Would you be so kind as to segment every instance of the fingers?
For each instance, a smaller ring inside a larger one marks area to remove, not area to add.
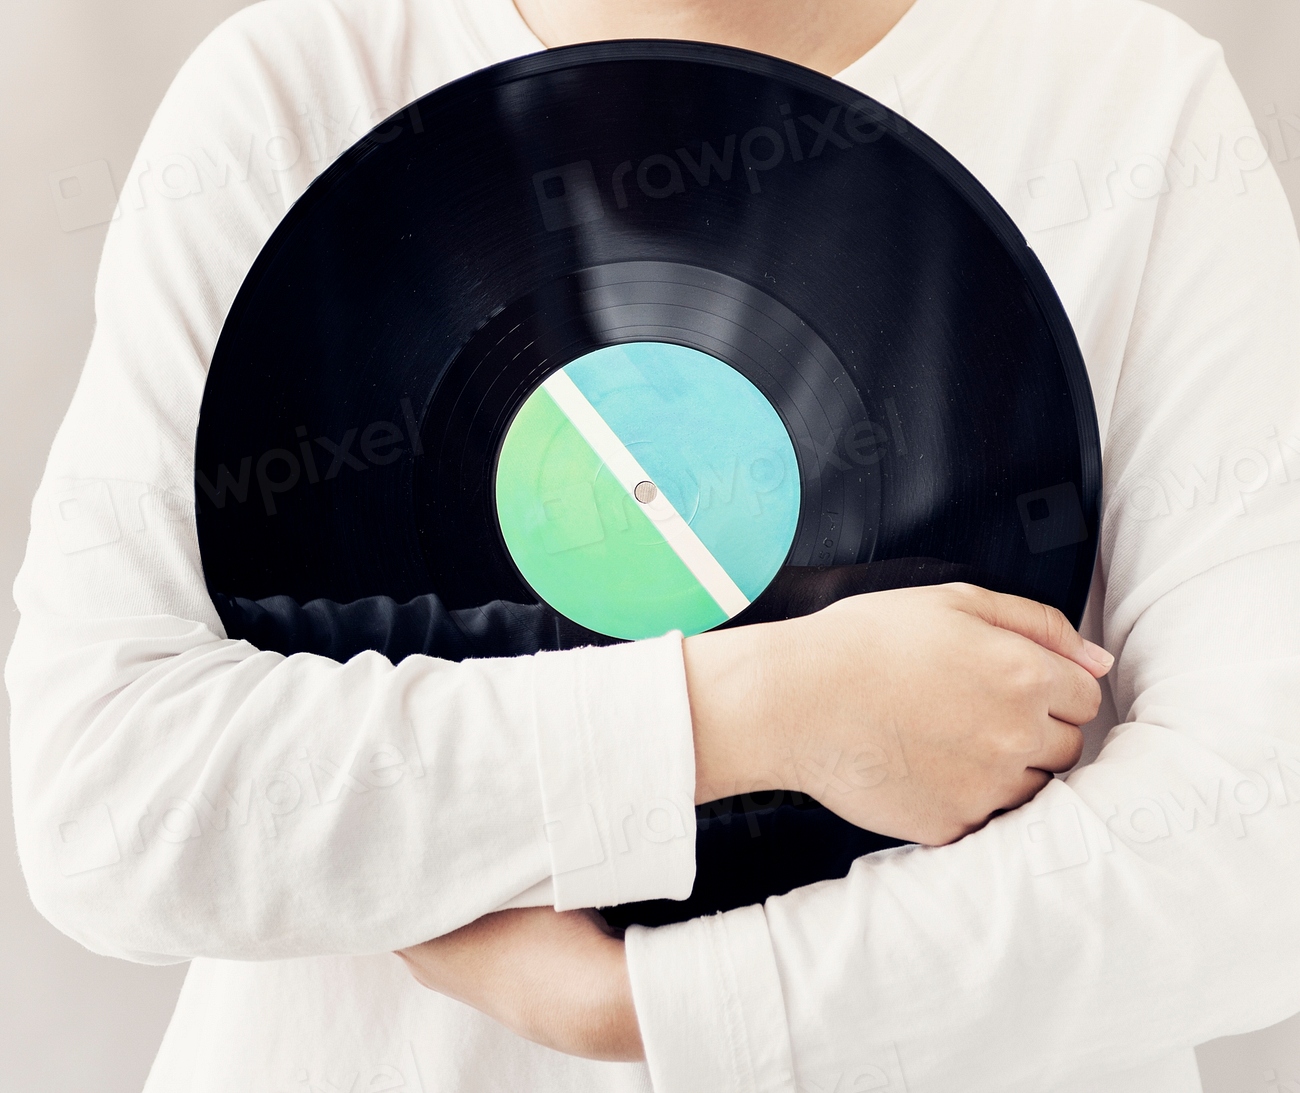
[[[1005,796],[1004,803],[987,814],[980,822],[970,825],[965,834],[975,831],[994,818],[1012,811],[1029,802],[1048,784],[1053,780],[1051,774],[1043,770],[1032,768],[1025,770],[1020,778]]]
[[[1082,753],[1084,741],[1083,733],[1075,724],[1050,717],[1050,723],[1046,731],[1044,745],[1040,752],[1031,762],[1039,772],[1062,773],[1071,769],[1077,764]]]
[[[1050,679],[1048,697],[1048,712],[1051,717],[1076,726],[1086,724],[1097,716],[1101,700],[1101,688],[1096,678],[1089,672],[1074,662],[1053,654],[1046,654]]]
[[[1051,781],[1054,774],[1067,772],[1076,765],[1081,757],[1084,741],[1082,732],[1076,725],[1050,717],[1044,730],[1041,747],[1032,754],[1026,754],[1021,761],[1026,765],[1008,783],[1004,781],[996,792],[998,806],[991,815],[1014,810],[1029,801]]]
[[[1099,646],[1082,638],[1058,609],[1025,598],[992,592],[972,586],[952,586],[966,588],[974,613],[992,625],[1020,634],[1047,649],[1078,664],[1096,678],[1104,676],[1113,664],[1113,657]]]

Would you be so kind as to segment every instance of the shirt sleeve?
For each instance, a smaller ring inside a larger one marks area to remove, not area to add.
[[[1227,170],[1161,196],[1107,438],[1104,523],[1096,584],[1105,643],[1119,658],[1108,684],[1120,719],[1095,761],[1052,783],[1031,802],[950,847],[893,849],[857,860],[847,878],[814,885],[717,918],[628,933],[626,950],[655,1093],[704,1088],[690,1078],[693,1060],[706,1059],[711,1090],[895,1089],[1041,1093],[1086,1076],[1134,1070],[1210,1039],[1265,1026],[1300,1010],[1300,950],[1295,943],[1294,908],[1300,904],[1300,722],[1300,247],[1277,176],[1268,167],[1247,178]],[[1220,58],[1206,67],[1173,138],[1205,148],[1249,129],[1249,114]]]
[[[282,4],[251,7],[218,30],[183,68],[153,122],[123,191],[119,216],[109,231],[96,288],[96,332],[81,379],[33,504],[27,556],[14,590],[22,618],[8,664],[17,844],[33,900],[56,926],[95,951],[152,963],[207,957],[254,959],[392,950],[444,933],[499,907],[549,890],[560,908],[689,895],[693,879],[693,750],[679,634],[641,643],[457,663],[418,654],[395,663],[371,650],[340,662],[307,652],[289,656],[228,637],[203,582],[194,520],[193,445],[204,379],[223,317],[248,266],[291,200],[334,155],[392,109],[374,80],[392,76],[387,67],[358,60],[336,10],[325,4],[307,25]],[[330,156],[302,135],[299,157],[286,156],[303,101],[327,119],[359,119],[348,141],[333,134]]]

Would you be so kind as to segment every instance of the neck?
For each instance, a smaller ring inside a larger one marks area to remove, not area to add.
[[[834,76],[877,44],[907,11],[915,0],[515,0],[518,10],[535,35],[549,48],[587,41],[626,38],[671,38],[726,44],[770,54]]]

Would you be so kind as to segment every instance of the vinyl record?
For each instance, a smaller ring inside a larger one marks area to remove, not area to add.
[[[856,591],[961,578],[1056,605],[1077,622],[1090,584],[1097,537],[1101,457],[1088,379],[1069,322],[1043,270],[1004,211],[961,165],[908,122],[842,84],[786,62],[723,47],[664,41],[574,46],[503,63],[438,89],[380,125],[323,174],[291,209],[255,262],[225,322],[205,388],[196,444],[196,504],[205,578],[217,604],[434,603],[467,627],[515,604],[508,626],[480,625],[475,645],[404,647],[370,629],[360,643],[392,654],[501,655],[539,647],[613,641],[797,615]],[[721,804],[700,816],[693,900],[620,909],[613,919],[659,922],[731,906],[845,871],[854,856],[893,842],[849,827],[806,799]]]

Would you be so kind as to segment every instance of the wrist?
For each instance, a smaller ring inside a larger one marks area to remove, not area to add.
[[[782,748],[773,695],[775,627],[772,623],[703,633],[683,640],[683,652],[694,739],[696,779],[695,804],[716,800],[752,790],[786,788],[776,772],[782,769]]]
[[[472,997],[460,999],[488,1014],[523,1038],[569,1055],[609,1062],[640,1061],[644,1053],[626,959],[624,942],[611,936],[584,943],[580,951],[561,949],[553,952],[536,977],[520,980],[513,967],[485,995],[494,1005],[485,1006],[481,988]]]
[[[570,1055],[609,1062],[643,1061],[644,1053],[622,939],[603,939],[582,962],[567,961],[551,979],[550,990],[529,997],[527,1006],[504,1023],[525,1038]]]
[[[591,1031],[594,1041],[591,1057],[612,1061],[642,1061],[645,1057],[632,991],[624,941],[611,939],[607,945],[603,989],[597,994],[598,1004],[592,1018]]]

